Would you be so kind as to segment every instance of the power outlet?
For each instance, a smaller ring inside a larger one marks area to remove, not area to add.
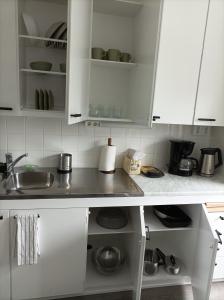
[[[85,126],[88,127],[100,127],[101,126],[101,122],[99,121],[89,120],[85,122]]]
[[[209,131],[209,127],[207,126],[193,126],[192,131],[192,135],[197,136],[204,136],[208,135]]]

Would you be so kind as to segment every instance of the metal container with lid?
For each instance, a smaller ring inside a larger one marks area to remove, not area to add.
[[[58,172],[61,173],[67,173],[72,172],[72,154],[68,153],[60,153],[59,155],[59,159]]]

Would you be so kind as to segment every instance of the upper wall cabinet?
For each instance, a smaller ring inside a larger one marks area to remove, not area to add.
[[[129,1],[123,0],[93,0],[92,36],[91,47],[100,49],[95,49],[92,54],[91,59],[89,110],[89,119],[120,122],[134,122],[138,124],[148,125],[150,117],[152,88],[153,86],[153,78],[156,56],[156,48],[158,36],[161,7],[161,1],[155,0],[133,0]]]
[[[153,117],[153,122],[159,123],[176,124],[193,124],[193,119],[194,111],[201,57],[202,53],[208,8],[209,0],[192,1],[182,0],[165,0],[164,2],[162,18],[157,67],[155,82]],[[215,55],[209,56],[210,62],[209,66],[213,64]],[[215,34],[220,36],[219,44],[221,41],[221,25],[218,33]],[[213,22],[220,22],[219,17]],[[215,62],[219,60],[216,54]],[[223,13],[219,11],[219,16]],[[212,80],[216,80],[215,75]],[[220,53],[222,51],[215,49]],[[208,76],[209,72],[204,76]]]
[[[37,0],[17,0],[17,19],[18,23],[17,38],[19,42],[18,52],[19,68],[20,104],[21,114],[26,115],[31,115],[43,117],[58,116],[64,118],[66,93],[66,70],[67,48],[68,16],[68,0],[45,0],[41,1]]]
[[[0,52],[0,114],[7,113],[14,114],[18,113],[19,102],[18,101],[18,82],[17,55],[16,22],[16,0],[0,0],[0,35],[1,39]]]
[[[198,94],[195,113],[194,124],[199,125],[224,126],[224,1],[216,0],[211,0],[210,3],[205,41],[201,67],[201,71],[199,81]]]

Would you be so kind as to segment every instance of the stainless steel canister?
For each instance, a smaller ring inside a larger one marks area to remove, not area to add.
[[[59,155],[59,162],[58,171],[62,173],[68,173],[72,171],[72,154],[66,153],[62,153],[60,154]]]

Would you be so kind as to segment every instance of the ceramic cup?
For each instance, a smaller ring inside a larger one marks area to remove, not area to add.
[[[129,53],[124,52],[122,53],[121,54],[121,59],[119,59],[123,62],[130,62],[132,57],[131,56]]]
[[[121,57],[121,52],[117,49],[109,49],[107,52],[107,59],[111,61],[120,61]]]
[[[95,59],[104,59],[106,54],[105,50],[101,48],[95,47],[96,48],[92,48],[92,58]]]

